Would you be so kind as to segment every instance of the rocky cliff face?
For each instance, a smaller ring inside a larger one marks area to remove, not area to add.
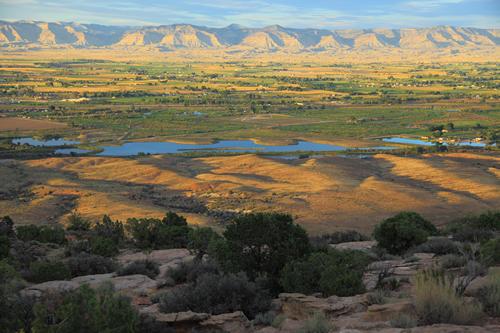
[[[145,27],[126,27],[57,22],[56,23],[23,21],[15,22],[0,21],[0,45],[11,47],[33,46],[42,47],[54,47],[93,48],[154,47],[167,50],[188,49],[257,50],[262,52],[269,51],[302,51],[313,52],[333,50],[422,50],[445,49],[449,48],[460,50],[496,48],[500,43],[500,29],[484,29],[442,26],[429,28],[407,29],[379,29],[347,30],[295,29],[273,26],[262,28],[248,28],[236,25],[220,28],[213,28],[190,25],[149,26]]]

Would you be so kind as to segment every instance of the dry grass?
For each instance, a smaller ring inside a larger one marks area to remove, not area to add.
[[[463,325],[470,325],[476,323],[484,316],[480,304],[468,301],[457,294],[453,285],[453,280],[439,273],[432,271],[425,271],[418,274],[415,279],[414,294],[415,292],[415,305],[417,314],[422,324],[429,325],[444,323]]]
[[[499,158],[493,155],[461,154],[449,154],[407,158],[379,155],[369,160],[335,157],[287,161],[251,155],[227,157],[179,158],[160,156],[133,159],[125,158],[84,157],[78,158],[52,158],[24,161],[0,161],[0,174],[9,176],[7,181],[0,184],[0,192],[30,191],[32,195],[25,199],[19,198],[0,200],[0,213],[10,215],[17,221],[27,223],[39,223],[62,220],[73,209],[92,219],[100,218],[105,213],[122,220],[135,216],[160,216],[171,207],[188,217],[190,223],[211,224],[214,220],[203,214],[189,213],[190,202],[199,202],[209,209],[225,211],[240,210],[289,212],[312,233],[330,232],[336,229],[355,229],[367,232],[382,219],[404,210],[417,211],[434,222],[444,223],[455,217],[470,213],[499,209],[500,195],[497,190],[500,185],[499,177],[489,170],[499,168]],[[179,200],[187,203],[187,207],[177,208]],[[403,173],[404,168],[408,168],[414,172]]]

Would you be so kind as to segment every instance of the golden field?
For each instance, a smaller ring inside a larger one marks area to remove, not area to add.
[[[114,218],[124,220],[131,217],[160,216],[171,209],[185,215],[190,223],[218,226],[219,219],[209,212],[254,211],[274,211],[289,212],[310,232],[316,234],[341,229],[354,229],[367,232],[382,219],[404,210],[418,211],[439,226],[464,214],[500,209],[500,156],[491,154],[451,153],[447,154],[429,154],[413,157],[379,154],[367,159],[341,156],[288,160],[252,155],[194,158],[156,156],[133,159],[90,157],[47,158],[35,160],[0,160],[0,170],[3,180],[0,186],[0,212],[22,223],[64,222],[68,212],[74,210],[96,221],[105,213]],[[197,212],[195,207],[205,207],[205,211]]]

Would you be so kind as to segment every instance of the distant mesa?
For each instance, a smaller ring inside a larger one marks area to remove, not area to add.
[[[105,48],[138,48],[143,47],[174,50],[181,49],[204,49],[274,51],[303,51],[310,52],[336,50],[392,50],[396,49],[409,50],[431,50],[452,48],[456,50],[468,50],[494,48],[498,47],[500,42],[500,29],[486,29],[442,26],[427,28],[343,30],[305,29],[294,29],[275,25],[262,28],[249,28],[234,24],[221,28],[214,28],[183,24],[140,27],[128,27],[60,22],[45,22],[23,21],[12,22],[0,21],[0,46],[12,48],[32,47]]]

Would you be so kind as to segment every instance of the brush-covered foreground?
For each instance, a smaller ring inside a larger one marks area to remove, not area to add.
[[[402,212],[377,224],[372,241],[369,236],[353,231],[337,232],[311,238],[289,215],[273,213],[246,214],[235,218],[221,234],[209,228],[189,225],[182,216],[169,212],[162,219],[134,218],[123,223],[106,216],[95,225],[76,213],[70,216],[66,229],[59,225],[15,225],[10,217],[0,219],[0,322],[3,332],[125,332],[227,332],[236,333],[295,332],[299,333],[364,332],[500,332],[500,212],[491,212],[459,218],[439,229],[417,213]]]

